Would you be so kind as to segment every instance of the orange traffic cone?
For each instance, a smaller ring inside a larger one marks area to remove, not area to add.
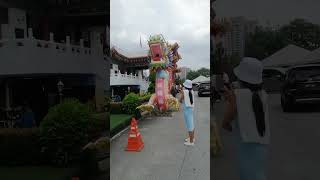
[[[135,118],[132,118],[130,130],[128,139],[128,143],[127,146],[126,151],[141,151],[143,149],[144,145],[143,140],[142,142],[142,137],[138,129],[137,122]]]

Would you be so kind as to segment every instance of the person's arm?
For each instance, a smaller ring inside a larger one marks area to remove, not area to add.
[[[224,87],[226,100],[226,105],[225,109],[224,116],[222,124],[223,128],[229,131],[232,131],[232,128],[231,123],[234,118],[234,117],[236,113],[236,102],[235,95],[232,89],[228,89],[227,87]]]

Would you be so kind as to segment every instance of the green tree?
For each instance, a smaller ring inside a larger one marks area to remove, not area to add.
[[[288,24],[283,26],[278,29],[274,29],[263,27],[257,27],[255,32],[247,35],[246,41],[245,52],[245,56],[255,57],[256,58],[262,60],[267,57],[271,55],[290,44],[291,44],[310,50],[316,49],[320,47],[320,25],[314,24],[302,19],[295,19]]]
[[[155,91],[155,84],[156,76],[156,72],[150,72],[149,78],[150,84],[148,88],[148,92],[150,93],[154,93]]]
[[[200,76],[199,72],[198,71],[194,71],[192,70],[190,71],[189,71],[187,75],[187,79],[192,80],[198,77],[199,76]]]
[[[277,30],[273,30],[269,28],[261,27],[257,27],[255,32],[251,34],[248,34],[246,40],[245,52],[245,56],[252,57],[262,60],[267,57],[273,54],[289,44],[286,41],[284,36]]]
[[[292,21],[287,25],[283,26],[280,30],[280,33],[284,36],[287,43],[293,44],[298,46],[309,50],[313,50],[319,48],[320,46],[320,26],[316,24],[311,23],[303,19],[296,19]]]
[[[185,79],[181,79],[178,75],[175,79],[175,83],[178,84],[182,84],[184,80]]]
[[[210,69],[204,68],[200,68],[197,72],[201,75],[207,77],[211,76],[210,75]]]
[[[150,72],[149,79],[150,82],[155,82],[156,76],[156,72]]]

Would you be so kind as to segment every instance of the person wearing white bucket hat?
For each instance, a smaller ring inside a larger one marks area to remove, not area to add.
[[[240,177],[241,180],[266,180],[265,168],[267,157],[267,152],[270,137],[269,122],[269,116],[266,92],[262,88],[263,81],[262,78],[263,66],[261,62],[254,58],[245,57],[234,70],[234,73],[238,80],[239,87],[235,89],[225,87],[224,91],[226,99],[226,110],[222,124],[223,128],[229,131],[233,131],[234,128],[236,146],[239,163]]]
[[[181,91],[181,95],[179,99],[179,100],[182,104],[183,108],[185,123],[186,127],[188,131],[188,135],[189,137],[185,139],[185,143],[184,144],[188,146],[194,146],[194,121],[193,117],[194,99],[194,93],[192,89],[192,81],[190,80],[186,80],[183,84],[183,90]]]

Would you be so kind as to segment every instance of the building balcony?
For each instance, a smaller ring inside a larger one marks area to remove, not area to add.
[[[108,64],[103,56],[103,53],[95,49],[87,48],[83,46],[83,41],[80,39],[80,45],[70,45],[70,37],[66,37],[66,43],[58,43],[53,41],[53,35],[50,36],[51,41],[38,40],[31,37],[24,39],[6,39],[0,40],[0,75],[15,75],[38,74],[61,74],[65,73],[70,74],[97,74],[101,77],[104,77],[107,71]]]
[[[142,91],[146,92],[148,89],[149,85],[149,81],[148,81],[141,76],[139,76],[131,74],[127,75],[129,74],[114,73],[111,73],[110,76],[110,86],[132,86],[136,85],[140,87],[140,91]]]

